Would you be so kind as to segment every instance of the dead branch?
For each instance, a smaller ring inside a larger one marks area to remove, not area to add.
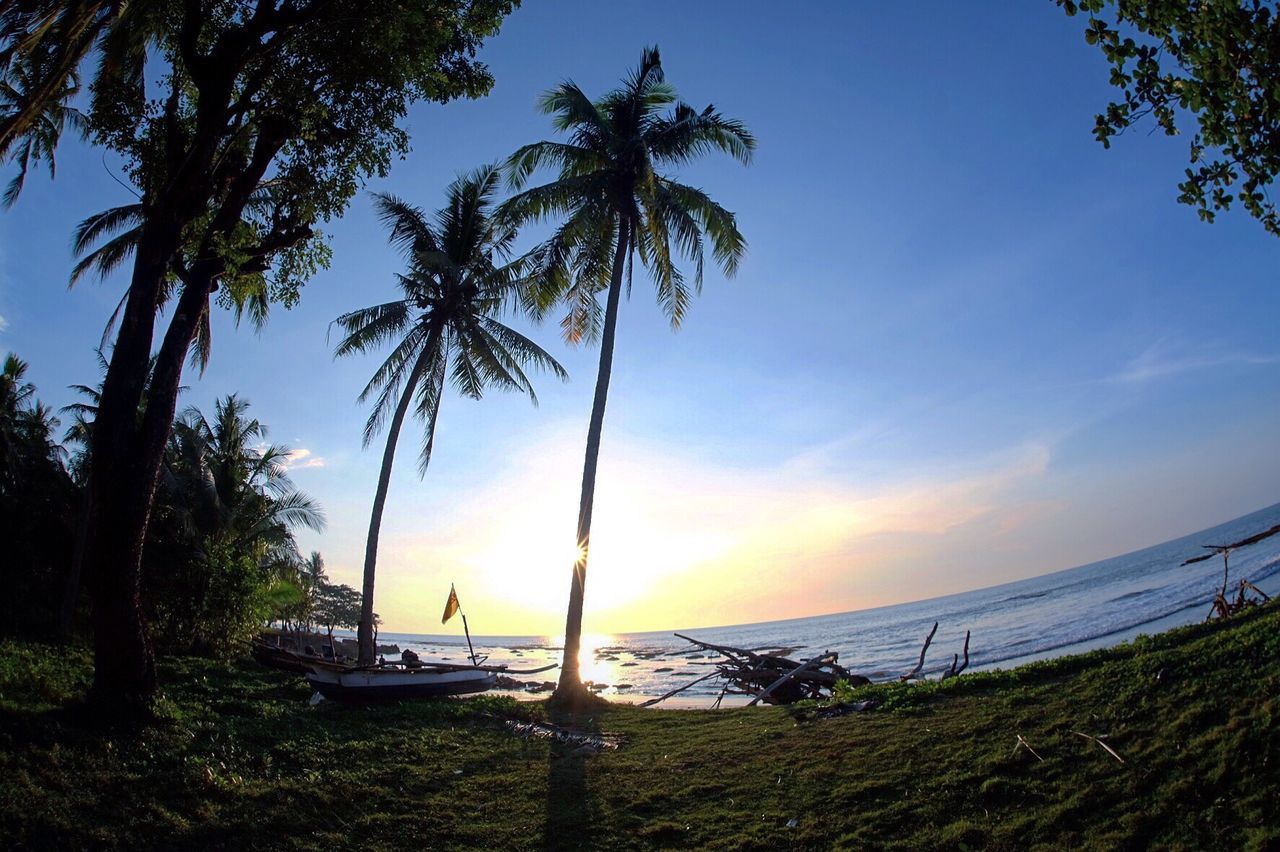
[[[1069,732],[1095,742],[1099,745],[1118,761],[1122,764],[1126,762],[1108,745],[1100,739],[1096,737],[1076,731]]]
[[[1020,734],[1017,735],[1017,741],[1011,757],[1017,754],[1018,750],[1021,748],[1025,748],[1042,763],[1044,760],[1029,744]]]
[[[758,694],[747,706],[753,706],[768,697],[777,689],[794,678],[815,666],[829,661],[834,663],[838,655],[830,652],[825,653],[813,658],[784,675],[767,688]]]
[[[715,671],[687,683],[659,697],[648,700],[639,704],[638,707],[646,707],[651,706],[667,699],[689,688],[698,683],[720,675],[720,672]]]
[[[969,647],[971,632],[967,630],[963,650],[963,663],[957,666],[959,662],[959,655],[953,655],[953,662],[948,671],[943,674],[941,679],[945,680],[950,677],[955,677],[965,670],[969,664]]]
[[[914,669],[907,673],[901,676],[900,680],[904,682],[909,680],[919,675],[923,668],[926,654],[931,643],[938,628],[938,622],[935,622],[931,630],[925,640],[920,653],[919,661]]]

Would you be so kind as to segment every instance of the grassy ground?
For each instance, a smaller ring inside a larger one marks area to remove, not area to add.
[[[546,706],[493,698],[409,703],[368,708],[307,704],[308,691],[298,679],[244,662],[230,665],[176,658],[163,664],[164,697],[157,722],[131,737],[94,732],[70,709],[90,679],[88,656],[25,643],[0,644],[0,844],[8,847],[247,848],[767,848],[1280,848],[1280,608],[1270,606],[1224,623],[1187,628],[1106,651],[936,684],[867,688],[881,709],[822,721],[809,710],[656,711],[609,705],[573,721],[582,727],[626,736],[620,750],[584,756],[567,747],[512,736],[498,717],[547,717]],[[1123,764],[1096,743],[1070,732],[1104,736]],[[1016,746],[1019,734],[1039,756]]]

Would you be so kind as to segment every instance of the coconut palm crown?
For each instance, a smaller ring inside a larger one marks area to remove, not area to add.
[[[569,342],[600,337],[600,363],[588,435],[577,536],[578,550],[571,586],[559,696],[567,699],[582,694],[577,661],[598,451],[611,370],[617,312],[625,272],[629,280],[636,256],[653,281],[660,306],[675,328],[684,320],[691,298],[702,286],[706,248],[727,277],[735,274],[746,247],[733,215],[700,189],[679,182],[666,171],[718,150],[748,165],[756,146],[755,139],[742,122],[722,116],[712,105],[700,111],[679,100],[675,89],[665,81],[658,47],[645,49],[639,66],[620,86],[593,103],[573,82],[565,82],[541,96],[539,106],[568,141],[543,141],[524,146],[507,160],[509,182],[520,191],[503,206],[503,215],[514,221],[561,219],[552,236],[529,255],[538,287],[531,289],[532,308],[544,312],[560,301],[568,306],[561,326]],[[555,169],[557,177],[544,185],[523,188],[538,169]],[[691,279],[677,266],[680,259],[692,265]],[[596,297],[606,290],[608,295],[603,310]]]
[[[418,469],[424,475],[433,450],[435,427],[447,379],[462,396],[479,399],[488,388],[520,391],[537,402],[526,368],[546,369],[563,380],[568,374],[547,352],[499,319],[508,306],[526,301],[522,261],[510,259],[516,227],[493,216],[501,175],[497,166],[486,166],[459,177],[447,190],[447,204],[430,219],[422,210],[388,194],[374,196],[379,219],[390,229],[389,241],[403,252],[409,268],[396,278],[403,298],[348,313],[334,321],[346,335],[335,349],[338,356],[369,352],[391,344],[391,351],[359,396],[360,402],[373,398],[373,409],[363,430],[366,447],[385,425],[388,432],[367,541],[359,640],[361,663],[373,662],[373,595],[378,539],[398,437],[410,404],[424,424]]]

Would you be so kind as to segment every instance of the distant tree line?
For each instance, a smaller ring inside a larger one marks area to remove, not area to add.
[[[211,418],[193,406],[183,411],[172,424],[143,554],[143,605],[158,647],[172,652],[226,655],[243,649],[243,642],[271,620],[290,628],[353,628],[359,619],[360,595],[354,588],[329,582],[320,553],[301,556],[293,533],[300,528],[321,531],[325,521],[319,505],[293,486],[287,472],[290,449],[267,441],[268,428],[249,414],[249,403],[234,394],[217,401]],[[0,630],[23,635],[52,635],[84,628],[87,603],[82,597],[85,520],[85,473],[89,468],[99,391],[83,384],[75,387],[84,399],[55,413],[36,398],[36,389],[27,379],[27,364],[10,353],[0,376],[0,514],[14,534],[7,537],[6,586]],[[69,421],[60,439],[61,415]]]

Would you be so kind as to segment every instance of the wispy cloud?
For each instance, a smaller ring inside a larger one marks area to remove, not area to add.
[[[0,333],[6,330],[8,326],[8,322],[3,315],[0,315]]]
[[[1267,365],[1280,362],[1280,354],[1262,354],[1230,349],[1218,344],[1189,347],[1173,345],[1160,341],[1144,350],[1109,380],[1113,382],[1127,384],[1138,384],[1187,372],[1229,366]]]
[[[880,587],[903,582],[899,564],[965,548],[973,541],[997,542],[1026,522],[1019,490],[1044,476],[1052,459],[1049,446],[1035,443],[870,487],[815,475],[808,465],[781,464],[768,469],[733,469],[614,436],[602,457],[593,528],[590,588],[594,617],[612,629],[648,629],[668,625],[722,623],[785,617],[884,603],[892,593]],[[576,427],[538,442],[497,478],[455,497],[440,512],[417,513],[412,522],[384,532],[379,584],[387,591],[379,605],[389,623],[420,623],[427,589],[447,588],[452,579],[464,576],[475,603],[515,631],[551,629],[562,610],[568,579],[581,456],[580,436]]]
[[[291,451],[288,455],[285,467],[290,470],[325,467],[327,463],[325,458],[314,455],[310,449],[300,448]]]

